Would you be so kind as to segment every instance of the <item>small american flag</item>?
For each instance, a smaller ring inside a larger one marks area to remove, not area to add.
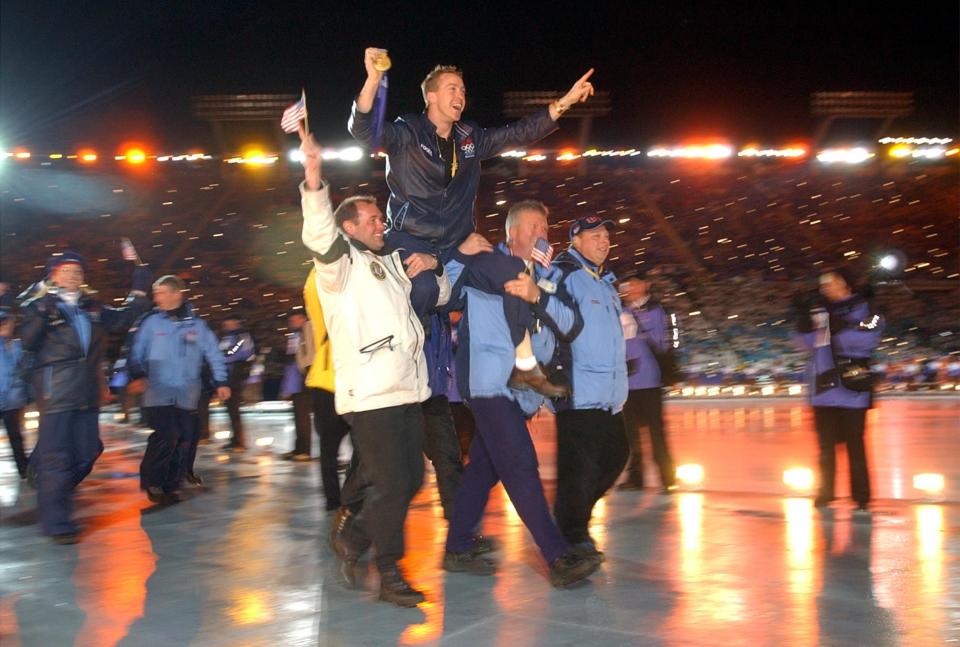
[[[531,259],[534,261],[539,263],[547,269],[550,265],[553,254],[553,250],[549,243],[541,237],[536,243],[531,253]]]
[[[140,259],[131,241],[127,238],[121,238],[121,246],[122,256],[124,260],[140,263]]]
[[[281,128],[286,133],[292,133],[297,132],[300,126],[300,122],[306,118],[307,114],[306,108],[305,93],[302,93],[300,100],[293,104],[284,111],[281,121]]]

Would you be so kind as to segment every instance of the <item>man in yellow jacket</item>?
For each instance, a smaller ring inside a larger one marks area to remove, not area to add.
[[[313,397],[314,427],[320,441],[321,476],[327,511],[339,510],[341,504],[338,471],[338,456],[340,443],[349,430],[347,423],[336,413],[334,404],[335,378],[331,345],[325,324],[316,284],[315,270],[311,269],[303,290],[305,308],[309,319],[304,328],[297,354],[297,362],[302,372],[306,370],[305,383]]]

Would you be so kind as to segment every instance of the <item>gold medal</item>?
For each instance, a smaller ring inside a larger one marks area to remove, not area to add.
[[[374,67],[377,71],[384,72],[388,71],[391,68],[392,62],[385,50],[377,55],[373,62]]]

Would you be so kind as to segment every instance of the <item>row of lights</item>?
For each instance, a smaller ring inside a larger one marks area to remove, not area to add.
[[[708,397],[731,396],[737,397],[746,396],[772,396],[780,392],[792,396],[802,395],[805,387],[801,384],[794,384],[783,386],[769,384],[762,386],[758,389],[751,389],[745,385],[725,386],[688,386],[669,392],[670,396],[693,397]]]

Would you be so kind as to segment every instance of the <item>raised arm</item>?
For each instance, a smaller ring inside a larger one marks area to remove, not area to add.
[[[337,229],[329,193],[329,186],[323,183],[321,175],[321,150],[312,135],[307,135],[301,144],[305,174],[305,180],[301,186],[303,221],[302,239],[306,247],[312,252],[318,281],[320,286],[329,291],[338,292],[343,289],[349,269],[350,246],[341,232]]]

